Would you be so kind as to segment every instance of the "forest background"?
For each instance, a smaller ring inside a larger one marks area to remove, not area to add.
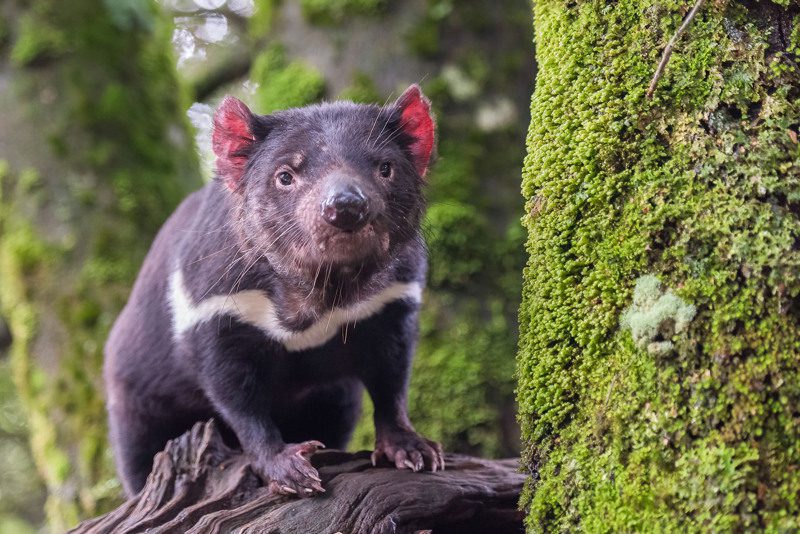
[[[337,98],[382,104],[391,101],[410,83],[420,83],[433,102],[438,121],[438,160],[429,177],[429,209],[423,226],[431,254],[431,268],[410,395],[411,418],[423,434],[442,441],[447,450],[493,457],[513,455],[519,451],[513,381],[524,236],[519,188],[534,73],[529,1],[381,0],[77,0],[73,2],[5,0],[0,9],[0,355],[0,532],[34,532],[46,523],[58,531],[111,508],[121,500],[107,442],[100,373],[103,343],[155,232],[181,198],[212,177],[209,137],[212,110],[224,94],[234,94],[260,113]],[[369,403],[350,448],[372,448]]]

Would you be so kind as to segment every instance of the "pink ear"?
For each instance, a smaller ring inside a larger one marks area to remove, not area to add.
[[[401,119],[400,126],[403,131],[415,140],[409,145],[414,165],[420,176],[424,176],[427,171],[433,149],[435,133],[435,124],[430,112],[430,102],[422,93],[418,85],[413,84],[398,98],[395,105],[401,110]]]
[[[234,97],[226,96],[215,113],[212,140],[213,151],[217,157],[216,164],[218,176],[222,179],[229,189],[234,190],[238,187],[248,161],[248,151],[256,138],[252,131],[252,122],[254,117],[246,105]]]

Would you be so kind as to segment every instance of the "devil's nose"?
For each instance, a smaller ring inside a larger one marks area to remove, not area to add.
[[[358,187],[354,186],[348,186],[331,192],[323,203],[322,208],[322,216],[328,223],[340,229],[347,231],[355,231],[363,227],[368,221],[369,210],[368,201],[366,197]]]

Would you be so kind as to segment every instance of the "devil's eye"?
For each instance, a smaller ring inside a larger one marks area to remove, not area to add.
[[[293,182],[293,177],[288,171],[282,171],[277,174],[277,179],[280,184],[284,186],[290,186]]]
[[[387,178],[391,176],[392,172],[392,168],[390,163],[388,162],[383,162],[380,166],[379,171],[381,176],[385,178]]]

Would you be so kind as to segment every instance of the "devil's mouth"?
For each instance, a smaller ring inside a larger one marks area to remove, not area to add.
[[[373,223],[369,223],[357,231],[347,232],[331,227],[316,228],[316,232],[310,232],[307,239],[292,244],[290,257],[283,256],[283,262],[290,259],[295,268],[313,278],[322,268],[338,267],[344,269],[355,269],[362,273],[386,263],[391,255],[389,233]]]
[[[317,248],[320,253],[335,259],[343,259],[351,258],[355,260],[359,260],[366,256],[379,252],[384,248],[381,242],[385,241],[372,224],[367,224],[361,229],[353,231],[336,230],[332,232],[327,232],[317,240]]]

